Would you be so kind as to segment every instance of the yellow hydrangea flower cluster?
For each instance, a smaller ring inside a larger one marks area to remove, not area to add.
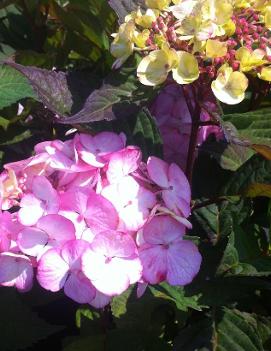
[[[137,69],[138,78],[144,85],[155,86],[164,82],[170,73],[175,81],[180,84],[189,84],[200,78],[210,82],[214,95],[221,101],[228,104],[237,104],[244,99],[250,76],[271,82],[271,0],[145,0],[146,9],[139,8],[126,16],[125,21],[120,27],[118,33],[113,34],[114,40],[111,46],[111,53],[116,59],[113,68],[119,68],[133,52],[140,52],[143,57]]]

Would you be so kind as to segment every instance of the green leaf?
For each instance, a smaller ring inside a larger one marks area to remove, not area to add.
[[[255,155],[249,160],[232,175],[222,190],[222,194],[230,196],[235,195],[242,195],[245,190],[253,183],[262,183],[271,184],[271,161],[265,160],[259,155]]]
[[[232,123],[238,131],[240,137],[246,139],[252,144],[262,144],[271,146],[271,108],[265,108],[263,109],[257,110],[244,113],[238,113],[226,115],[223,117],[223,121]]]
[[[51,325],[39,318],[37,314],[29,309],[26,305],[23,304],[17,292],[12,288],[4,288],[2,287],[0,291],[0,297],[1,313],[0,318],[1,340],[1,351],[11,351],[20,350],[31,346],[40,340],[47,338],[48,336],[58,332],[64,328],[61,326]]]
[[[205,347],[210,351],[264,351],[263,345],[257,327],[257,322],[253,316],[247,313],[243,313],[237,310],[231,310],[225,307],[221,309],[214,309],[211,316],[200,320],[199,322],[194,323],[181,331],[177,339],[175,340],[174,351],[187,351],[204,350]]]
[[[125,292],[118,296],[114,297],[111,303],[111,308],[113,316],[114,316],[117,318],[119,318],[127,312],[127,306],[128,300],[130,297],[132,293],[132,287],[131,287],[125,291]]]
[[[28,81],[28,86],[31,85],[37,94],[40,101],[42,101],[45,106],[55,113],[64,114],[71,111],[72,106],[73,102],[71,94],[68,86],[67,77],[65,73],[61,72],[51,71],[34,67],[28,66],[24,66],[12,62],[8,62],[7,64],[17,70],[17,75],[19,72],[25,76]]]
[[[0,109],[10,105],[24,98],[29,97],[35,98],[36,96],[27,79],[21,74],[16,70],[12,68],[5,65],[1,65],[0,68]]]
[[[242,226],[234,224],[233,230],[231,234],[220,266],[217,274],[223,274],[253,276],[260,276],[271,275],[271,256],[269,256],[260,248],[261,236],[264,235],[259,227],[255,225],[250,225]]]
[[[101,34],[103,30],[99,22],[95,16],[88,12],[87,14],[82,11],[71,11],[73,12],[67,10],[63,7],[59,6],[55,1],[50,1],[50,9],[55,16],[68,28],[73,31],[78,33],[95,45],[100,49],[104,47],[104,43]]]
[[[201,311],[203,306],[200,305],[198,301],[200,297],[199,295],[191,296],[185,296],[185,290],[181,287],[170,286],[169,284],[165,283],[161,283],[160,285],[156,287],[152,286],[148,286],[153,295],[158,298],[164,299],[169,301],[173,301],[176,305],[177,309],[181,310],[182,311],[187,312],[189,308],[199,311]]]
[[[218,162],[222,168],[228,170],[235,171],[241,167],[245,162],[253,156],[255,152],[249,147],[240,145],[232,143],[227,144],[223,142],[208,142],[210,143],[205,143],[201,149],[205,152],[210,153]]]
[[[120,119],[128,118],[138,113],[154,93],[154,89],[151,89],[140,84],[134,73],[135,68],[137,64],[137,58],[132,57],[121,69],[110,74],[104,81],[101,87],[92,92],[87,99],[81,111],[73,115],[61,119],[59,122],[66,124],[80,124],[84,128],[83,124],[89,124],[95,122],[104,120],[109,121]]]

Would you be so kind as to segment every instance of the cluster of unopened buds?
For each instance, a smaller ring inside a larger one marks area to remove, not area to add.
[[[77,134],[70,140],[63,142],[59,140],[42,142],[36,145],[34,156],[18,162],[6,164],[0,178],[0,286],[15,286],[20,292],[31,290],[35,274],[40,286],[55,293],[63,288],[66,295],[79,303],[88,303],[99,309],[108,304],[113,296],[121,294],[132,284],[138,283],[138,295],[142,294],[147,284],[155,284],[165,281],[173,285],[185,285],[191,282],[200,269],[201,257],[195,244],[191,241],[184,238],[185,231],[192,226],[187,219],[190,214],[190,186],[184,174],[176,164],[169,164],[156,157],[150,157],[146,163],[142,161],[140,148],[126,145],[125,135],[108,132],[103,132],[94,136],[83,134]]]
[[[265,0],[145,0],[146,9],[139,9],[127,15],[117,34],[113,34],[114,40],[111,47],[111,52],[117,59],[114,64],[115,68],[120,67],[133,52],[139,52],[143,57],[137,69],[138,78],[144,85],[155,86],[165,82],[170,72],[175,81],[179,84],[191,84],[200,77],[210,83],[214,94],[218,100],[228,104],[237,104],[244,99],[250,78],[260,79],[267,82],[271,82],[271,1]]]

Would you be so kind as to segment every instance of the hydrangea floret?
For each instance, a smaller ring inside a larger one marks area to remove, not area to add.
[[[79,303],[88,303],[98,309],[107,305],[113,297],[122,293],[132,284],[138,283],[142,294],[142,288],[148,284],[155,284],[165,281],[173,285],[185,285],[190,283],[199,271],[201,263],[201,256],[196,245],[184,237],[187,228],[192,228],[189,221],[191,193],[188,181],[182,170],[174,163],[169,164],[153,156],[143,163],[141,151],[137,146],[126,146],[126,135],[107,132],[103,132],[96,135],[78,134],[68,141],[46,141],[36,145],[34,155],[28,159],[4,165],[5,169],[0,176],[0,286],[12,286],[23,292],[31,289],[35,277],[40,285],[45,289],[54,292],[63,290],[68,297]]]
[[[228,104],[239,104],[244,98],[250,80],[259,79],[269,82],[271,81],[271,2],[266,0],[145,0],[147,10],[139,9],[126,16],[125,23],[120,26],[119,32],[113,35],[115,39],[111,46],[111,52],[116,59],[114,67],[119,68],[133,52],[138,52],[142,57],[137,69],[138,78],[143,85],[155,86],[165,82],[170,74],[177,83],[183,85],[190,84],[200,79],[211,86],[213,92],[217,99]]]

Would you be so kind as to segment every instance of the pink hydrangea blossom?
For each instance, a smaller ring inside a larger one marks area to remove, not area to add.
[[[91,247],[83,254],[82,261],[82,269],[85,274],[90,280],[97,290],[109,296],[119,295],[127,289],[129,285],[135,283],[141,278],[142,272],[142,267],[139,259],[135,242],[129,235],[119,232],[107,231],[97,235],[91,244]]]
[[[31,289],[34,274],[42,288],[55,292],[63,289],[66,295],[79,303],[87,303],[97,308],[102,308],[111,301],[112,297],[121,294],[132,284],[140,283],[142,295],[148,284],[155,284],[165,280],[174,285],[184,285],[190,283],[199,269],[201,258],[197,248],[192,242],[183,239],[186,228],[192,228],[189,222],[191,193],[189,184],[182,170],[174,163],[170,164],[153,156],[146,163],[142,161],[141,150],[135,146],[126,146],[126,136],[108,132],[104,132],[96,135],[77,134],[71,139],[63,142],[59,140],[43,142],[35,146],[35,155],[25,160],[7,164],[0,178],[0,286],[13,286],[22,292]]]
[[[198,272],[201,264],[201,256],[198,251],[196,246],[192,241],[183,240],[183,236],[185,232],[185,227],[170,216],[163,215],[152,218],[150,222],[146,224],[143,230],[143,236],[144,242],[139,249],[139,254],[143,267],[143,277],[145,281],[151,284],[156,284],[164,280],[165,280],[172,285],[185,285],[190,283]]]
[[[81,269],[81,257],[83,253],[88,247],[88,243],[82,240],[73,240],[65,243],[62,248],[50,249],[43,255],[39,261],[37,273],[37,278],[41,286],[48,290],[55,292],[60,290],[64,287],[65,294],[74,300],[80,303],[89,303],[95,296],[95,290],[83,273]]]

